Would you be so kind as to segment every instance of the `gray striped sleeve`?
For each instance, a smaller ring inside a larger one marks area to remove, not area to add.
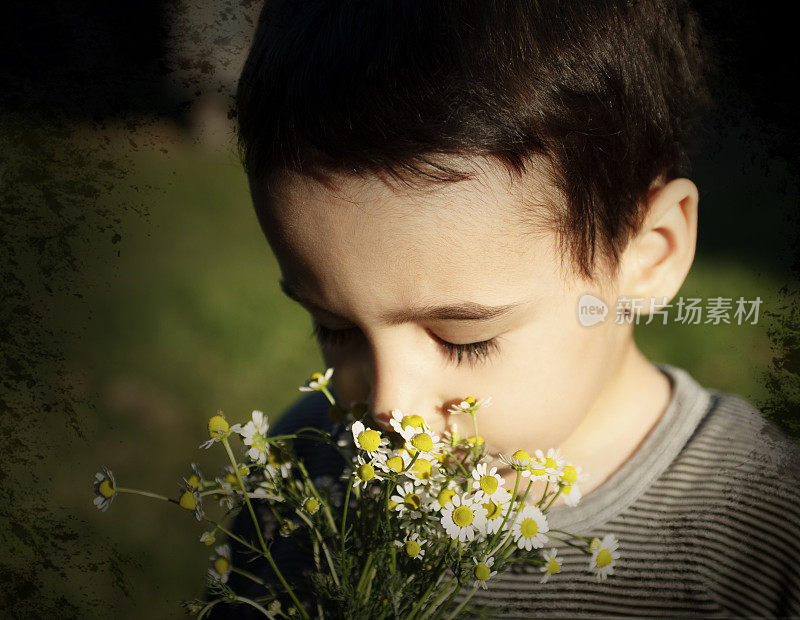
[[[704,389],[684,370],[664,364],[656,365],[672,379],[673,395],[667,410],[635,455],[613,477],[584,498],[577,508],[553,509],[549,515],[552,526],[586,537],[613,533],[619,540],[621,557],[612,576],[598,584],[587,571],[586,555],[561,543],[555,544],[564,560],[562,571],[544,584],[538,583],[540,572],[536,566],[501,576],[472,600],[490,608],[490,617],[577,617],[597,615],[755,617],[800,617],[800,449],[747,401],[737,395]]]

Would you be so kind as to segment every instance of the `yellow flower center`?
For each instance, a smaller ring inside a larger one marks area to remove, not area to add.
[[[598,554],[596,559],[596,563],[597,567],[601,568],[607,566],[613,562],[613,558],[609,550],[604,548]]]
[[[365,482],[373,479],[375,475],[375,471],[373,466],[369,463],[365,463],[360,465],[357,471],[358,477]]]
[[[474,445],[476,444],[476,440],[475,436],[471,436],[466,439],[466,440],[470,445]],[[478,445],[480,445],[484,444],[484,440],[481,436],[477,436],[477,441]]]
[[[372,452],[378,449],[380,442],[380,435],[376,430],[368,429],[360,433],[358,437],[358,443],[361,448],[362,449],[368,452]]]
[[[465,398],[464,401],[471,406],[475,404],[477,401],[477,399],[471,396],[469,396]]]
[[[235,474],[228,472],[230,473],[226,473],[225,477],[225,481],[232,484],[237,482],[237,478],[236,478]]]
[[[110,498],[117,492],[113,486],[109,478],[105,478],[101,483],[98,488],[99,493],[105,498]]]
[[[546,572],[550,574],[554,574],[560,571],[561,566],[559,562],[554,558],[550,558],[546,566]]]
[[[259,433],[254,433],[252,441],[252,446],[256,448],[259,452],[263,453],[267,451],[267,447],[268,445],[266,437]]]
[[[522,536],[526,538],[531,538],[537,535],[539,527],[537,521],[531,518],[526,518],[522,523],[520,529]]]
[[[551,458],[547,457],[545,461],[545,468],[553,469],[557,469],[557,464],[555,460]]]
[[[470,525],[474,519],[474,513],[468,506],[458,506],[453,512],[452,517],[455,524],[460,527],[465,527]]]
[[[439,505],[443,508],[449,503],[450,503],[452,499],[455,495],[455,491],[451,489],[443,489],[439,494],[437,498]]]
[[[419,495],[415,493],[411,492],[406,494],[403,499],[404,506],[410,510],[418,510],[421,506],[421,499]]]
[[[480,563],[475,566],[473,570],[473,574],[476,579],[480,581],[485,581],[489,579],[491,574],[490,568],[486,564]]]
[[[187,510],[195,510],[197,506],[196,498],[192,492],[186,489],[182,495],[179,501],[179,505],[183,508]]]
[[[220,415],[215,415],[209,419],[208,426],[208,432],[210,437],[214,438],[222,435],[228,432],[229,428],[230,428],[228,423],[224,417]]]
[[[424,420],[421,415],[416,414],[412,414],[403,417],[401,421],[401,427],[404,429],[408,427],[416,429],[417,428],[422,428],[425,424]]]
[[[487,475],[483,475],[480,480],[480,489],[485,493],[489,495],[493,494],[497,491],[498,485],[498,481],[495,476]]]
[[[419,433],[412,438],[411,443],[416,449],[424,452],[428,452],[432,450],[433,446],[432,438],[429,434],[422,432],[424,433]]]
[[[570,465],[566,465],[563,470],[562,477],[563,482],[569,484],[574,484],[577,480],[577,472],[575,468]]]
[[[564,495],[569,495],[573,489],[573,485],[569,484],[565,484],[567,485],[562,485],[561,490],[561,494]]]
[[[303,507],[308,513],[312,514],[316,513],[320,506],[320,504],[318,500],[314,498],[309,498],[304,501]]]
[[[530,470],[533,475],[537,475],[539,476],[543,475],[547,472],[546,471],[544,467],[540,468],[537,468],[531,467]]]
[[[499,518],[502,514],[502,510],[500,505],[491,501],[488,502],[481,505],[487,510],[487,519],[494,519]]]
[[[512,459],[520,461],[529,461],[531,457],[527,451],[523,450],[518,450],[512,454]]]
[[[417,475],[420,479],[428,479],[432,474],[432,465],[430,460],[423,458],[418,458],[412,466],[412,469]]]
[[[413,558],[419,555],[421,548],[419,544],[414,540],[407,540],[404,545],[405,551],[408,556]]]
[[[194,489],[199,489],[201,484],[201,482],[200,478],[197,474],[193,474],[188,478],[187,483]]]
[[[323,374],[319,372],[315,372],[310,376],[310,380],[313,381],[317,381],[322,378],[323,378]]]
[[[401,472],[404,467],[403,460],[401,456],[395,456],[387,459],[386,464],[387,468],[397,473]]]
[[[230,563],[227,558],[222,557],[218,557],[214,562],[214,569],[219,575],[223,575],[228,572],[230,567]]]

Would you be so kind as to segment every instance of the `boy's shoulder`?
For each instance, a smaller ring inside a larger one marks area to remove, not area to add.
[[[688,450],[694,447],[699,449],[714,450],[721,462],[747,464],[765,474],[777,474],[781,482],[796,483],[800,474],[800,442],[786,433],[751,402],[740,394],[710,388],[706,390],[711,397],[711,403],[707,413],[701,421],[687,445]]]

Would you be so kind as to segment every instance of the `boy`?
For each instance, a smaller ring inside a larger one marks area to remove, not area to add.
[[[696,18],[684,3],[665,0],[427,2],[267,2],[240,83],[237,102],[240,142],[258,219],[282,269],[282,289],[311,313],[327,366],[334,366],[333,389],[340,403],[365,402],[375,423],[387,429],[391,409],[422,414],[436,432],[454,428],[447,409],[467,394],[494,399],[481,418],[481,434],[491,455],[556,447],[587,474],[577,508],[555,504],[549,515],[551,527],[589,537],[610,532],[620,540],[621,557],[613,577],[599,583],[584,572],[585,557],[562,544],[563,573],[540,585],[538,568],[505,575],[474,599],[494,616],[671,615],[800,615],[800,494],[796,488],[799,450],[742,397],[703,388],[682,369],[648,361],[634,344],[631,321],[612,321],[617,298],[657,300],[644,314],[665,304],[677,293],[694,259],[699,192],[680,172],[687,129],[705,95]],[[274,433],[307,425],[328,426],[325,401],[315,393],[286,413]],[[336,475],[331,454],[299,444],[313,475]],[[593,326],[579,320],[578,305],[589,294],[613,309]],[[240,517],[235,527],[247,536],[248,522]],[[287,551],[282,557],[288,566],[300,556]]]

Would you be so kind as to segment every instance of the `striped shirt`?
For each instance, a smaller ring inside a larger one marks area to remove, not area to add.
[[[576,507],[558,506],[547,512],[550,527],[588,538],[613,533],[618,539],[620,556],[613,575],[599,583],[588,571],[588,557],[579,550],[553,540],[545,548],[556,547],[563,562],[561,572],[542,585],[538,566],[522,566],[491,579],[487,590],[479,590],[470,602],[486,608],[490,618],[634,616],[800,617],[800,447],[741,396],[702,387],[685,370],[660,362],[656,366],[669,377],[673,391],[667,408],[634,455],[605,482],[585,496]],[[273,432],[279,435],[309,424],[330,430],[326,403],[317,392],[300,401],[280,420]],[[297,451],[302,454],[312,475],[336,474],[334,453],[297,444]],[[283,559],[288,570],[301,571],[301,555],[289,552]],[[235,526],[244,535],[252,534],[241,514]],[[250,587],[245,583],[232,583],[234,589]],[[240,607],[235,617],[246,618]]]

